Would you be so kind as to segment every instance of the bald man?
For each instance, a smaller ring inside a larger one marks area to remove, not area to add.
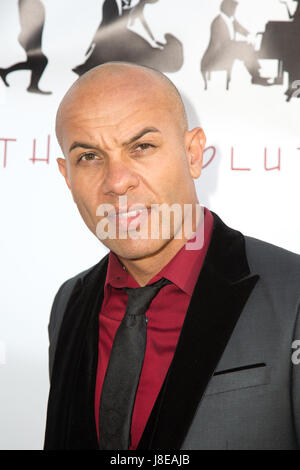
[[[163,74],[148,68],[125,63],[108,63],[92,69],[73,84],[59,106],[56,124],[57,137],[65,158],[58,158],[59,168],[87,227],[109,250],[108,254],[94,266],[66,281],[60,288],[53,303],[49,327],[50,346],[49,355],[51,385],[49,396],[44,449],[134,450],[155,449],[294,449],[299,447],[300,425],[300,379],[297,348],[300,337],[299,306],[300,256],[243,234],[225,225],[216,214],[199,204],[194,183],[201,173],[205,136],[202,128],[188,129],[185,109],[177,89]]]

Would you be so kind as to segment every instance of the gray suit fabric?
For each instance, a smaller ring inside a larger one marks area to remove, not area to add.
[[[244,308],[217,367],[199,404],[190,427],[181,448],[185,450],[213,449],[300,449],[300,365],[293,364],[291,358],[293,351],[292,346],[293,340],[300,340],[300,256],[287,250],[245,235],[246,253],[251,273],[258,274],[260,277]],[[49,351],[50,377],[52,370],[59,330],[69,297],[78,279],[83,278],[91,270],[87,270],[64,283],[59,290],[55,298],[50,316],[49,331],[50,344]]]

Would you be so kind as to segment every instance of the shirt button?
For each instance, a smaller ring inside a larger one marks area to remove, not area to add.
[[[145,320],[147,324],[148,322],[148,318],[146,316]]]

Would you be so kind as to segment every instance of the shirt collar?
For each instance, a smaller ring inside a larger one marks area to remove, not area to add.
[[[230,16],[228,16],[222,12],[220,12],[221,15],[226,22],[228,22],[233,23],[234,19],[234,16],[228,17]]]
[[[169,280],[187,294],[191,296],[192,294],[204,260],[210,239],[213,223],[213,217],[210,211],[204,206],[204,216],[197,229],[195,236],[189,240],[189,243],[184,245],[179,251],[160,272],[155,275],[148,283],[149,285],[163,277]],[[140,287],[136,281],[126,270],[122,265],[115,253],[110,252],[109,257],[107,273],[105,285],[109,284],[114,287],[118,288],[127,287]],[[187,249],[187,245],[191,246],[197,240],[204,242],[195,244],[194,249]]]

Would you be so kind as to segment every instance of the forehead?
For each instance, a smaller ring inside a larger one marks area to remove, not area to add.
[[[147,126],[161,127],[161,132],[167,125],[169,128],[172,117],[172,106],[166,96],[159,87],[143,86],[136,87],[129,85],[117,87],[108,85],[105,90],[90,86],[88,89],[74,94],[64,105],[61,111],[60,122],[60,133],[62,141],[68,141],[74,138],[87,136],[91,138],[102,136],[107,138],[124,139],[142,127]]]

